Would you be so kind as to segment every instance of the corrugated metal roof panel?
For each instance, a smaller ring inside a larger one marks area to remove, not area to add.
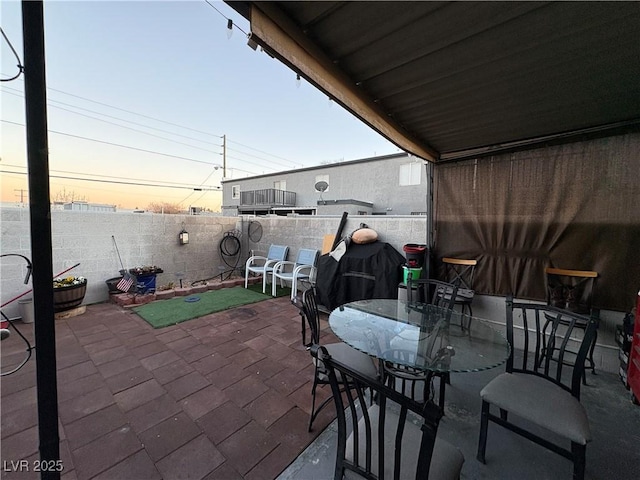
[[[433,148],[446,157],[467,150],[592,128],[602,128],[622,122],[640,124],[640,2],[270,2],[269,9],[278,8],[365,96],[426,149]],[[373,126],[371,119],[360,117]]]

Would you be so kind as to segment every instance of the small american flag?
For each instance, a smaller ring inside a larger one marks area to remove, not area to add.
[[[134,281],[135,281],[133,276],[126,272],[125,271],[123,278],[117,283],[116,288],[121,291],[124,292],[128,292],[131,287],[134,283]]]

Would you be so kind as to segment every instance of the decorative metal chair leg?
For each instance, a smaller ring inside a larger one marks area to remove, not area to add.
[[[575,443],[572,442],[571,447],[573,458],[574,467],[573,470],[573,480],[584,480],[585,475],[586,451],[586,446]]]
[[[446,380],[449,380],[449,374],[445,374],[441,376],[440,377],[439,399],[439,405],[443,412],[444,412],[445,404],[445,387],[446,383],[450,383]]]
[[[588,360],[589,360],[591,366],[592,374],[596,374],[595,369],[595,363],[593,359],[594,350],[596,345],[598,335],[598,331],[596,329],[594,336],[589,352]]]
[[[480,432],[477,455],[477,460],[486,465],[485,457],[486,445],[487,440],[488,428],[489,403],[482,401],[481,420],[481,425]]]
[[[310,418],[308,427],[308,431],[311,432],[313,422],[317,413],[315,410],[316,390],[317,384],[314,380],[314,384],[313,384],[311,393],[312,397],[312,402]]]

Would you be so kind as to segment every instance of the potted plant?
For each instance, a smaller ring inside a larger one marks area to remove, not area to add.
[[[86,292],[87,280],[85,277],[79,276],[58,277],[53,280],[54,312],[59,312],[69,310],[78,306],[82,303]]]
[[[129,269],[129,273],[136,278],[137,290],[140,293],[151,293],[156,291],[156,275],[164,272],[161,268],[154,265],[152,266],[144,265],[146,266],[139,266]],[[120,272],[124,275],[124,271]]]

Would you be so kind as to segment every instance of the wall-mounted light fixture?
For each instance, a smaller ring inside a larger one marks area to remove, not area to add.
[[[229,40],[232,36],[233,32],[233,23],[232,19],[228,19],[227,22],[227,37]]]
[[[179,245],[185,245],[189,243],[189,235],[187,231],[185,229],[183,223],[182,229],[179,234],[178,239],[179,237]]]
[[[258,46],[257,42],[252,38],[252,34],[251,33],[246,37],[248,38],[247,45],[252,49],[255,51],[257,50]]]

